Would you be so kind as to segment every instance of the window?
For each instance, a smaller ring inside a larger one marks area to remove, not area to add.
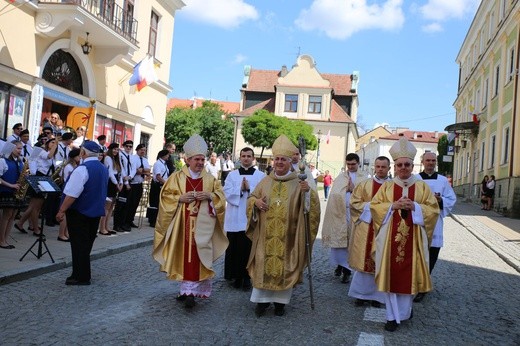
[[[493,97],[497,96],[499,92],[500,73],[500,65],[497,65],[495,69],[495,74],[494,79],[495,77],[494,90]]]
[[[494,22],[495,14],[493,11],[490,16],[489,27],[488,42],[493,37],[494,29]]]
[[[124,6],[123,19],[124,17],[123,24],[123,31],[130,35],[131,37],[134,33],[133,34],[134,27],[134,19],[133,15],[134,9],[134,1],[132,0],[125,0]]]
[[[149,54],[154,57],[156,56],[157,44],[158,31],[159,19],[159,15],[153,11],[152,11],[151,15],[150,28],[149,37],[149,41],[148,54]]]
[[[499,15],[500,17],[500,21],[504,18],[506,10],[506,0],[501,0],[500,7],[500,11]]]
[[[470,153],[468,153],[470,152],[466,153],[466,178],[469,174],[470,170]]]
[[[513,46],[509,51],[508,60],[508,64],[507,73],[508,75],[506,83],[512,80],[513,79],[515,67],[514,68],[515,54],[515,50]]]
[[[503,148],[502,153],[503,151],[502,160],[502,164],[508,163],[509,159],[509,140],[510,132],[509,127],[505,127],[503,131]]]
[[[309,97],[309,101],[308,112],[311,113],[321,113],[321,109],[322,97],[320,96],[311,96]]]
[[[484,83],[484,93],[483,104],[483,108],[485,108],[487,106],[489,90],[489,78],[486,78],[486,79]]]
[[[484,169],[484,162],[485,146],[485,142],[483,142],[481,143],[481,147],[480,164],[480,171],[483,171]]]
[[[298,95],[291,94],[287,94],[286,96],[285,94],[285,106],[284,111],[287,112],[297,112],[298,100]]]
[[[489,150],[489,167],[487,168],[493,168],[495,163],[495,152],[496,136],[494,135],[492,136],[491,137],[491,141]]]

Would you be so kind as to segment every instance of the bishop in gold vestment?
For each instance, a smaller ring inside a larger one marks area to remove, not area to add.
[[[275,315],[284,315],[284,305],[290,302],[293,287],[302,281],[303,271],[307,262],[305,236],[304,200],[308,197],[310,204],[309,219],[311,246],[317,234],[320,216],[319,199],[316,191],[311,189],[306,181],[299,181],[297,172],[290,172],[290,157],[295,148],[287,137],[278,138],[273,145],[273,153],[275,157],[274,172],[262,179],[248,199],[248,224],[246,235],[253,241],[247,269],[252,281],[253,289],[251,301],[258,303],[255,311],[258,316],[262,315],[271,303],[275,303]]]
[[[194,303],[193,297],[209,297],[211,290],[211,279],[216,275],[211,264],[224,253],[228,245],[228,241],[223,228],[225,205],[226,201],[219,180],[215,178],[204,169],[204,157],[207,147],[200,136],[195,135],[184,145],[184,150],[188,157],[188,164],[168,178],[161,191],[159,209],[155,231],[153,256],[161,265],[161,270],[167,273],[169,279],[181,281],[180,300],[186,300],[187,307],[191,307]]]

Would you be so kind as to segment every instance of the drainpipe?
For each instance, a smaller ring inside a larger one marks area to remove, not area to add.
[[[515,147],[515,135],[516,117],[519,97],[518,93],[518,89],[520,68],[520,26],[517,33],[516,63],[514,76],[515,80],[514,89],[513,111],[511,131],[511,148],[512,148],[509,152],[510,159],[509,172],[509,180],[513,175],[514,159],[513,150]]]

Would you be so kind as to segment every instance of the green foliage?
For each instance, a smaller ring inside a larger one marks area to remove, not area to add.
[[[443,162],[442,160],[444,155],[447,155],[448,149],[448,140],[446,135],[444,135],[439,138],[437,150],[439,154],[437,159],[438,167],[438,172],[444,175],[448,174],[452,175],[453,171],[453,162]]]
[[[270,149],[278,136],[284,134],[298,147],[298,139],[300,135],[304,137],[308,151],[317,149],[317,140],[313,133],[313,127],[300,120],[290,120],[286,117],[278,116],[266,110],[258,110],[251,116],[244,120],[242,127],[242,134],[246,142],[253,146],[262,148],[261,157],[265,148]]]
[[[166,116],[165,133],[165,138],[167,142],[174,142],[179,150],[189,138],[193,134],[198,133],[205,139],[209,146],[213,143],[213,151],[219,153],[232,150],[234,129],[234,123],[231,117],[223,111],[220,105],[209,101],[204,101],[201,107],[195,109],[178,107],[170,109]]]

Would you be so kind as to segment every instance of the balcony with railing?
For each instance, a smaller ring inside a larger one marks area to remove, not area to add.
[[[89,42],[99,54],[100,64],[107,63],[107,59],[111,60],[111,55],[124,55],[139,48],[137,39],[138,21],[134,18],[132,10],[127,10],[116,4],[114,0],[37,0],[37,12],[35,22],[37,33],[51,37],[58,37],[68,30],[71,34],[71,38],[84,37],[86,32],[90,34],[88,38]]]

